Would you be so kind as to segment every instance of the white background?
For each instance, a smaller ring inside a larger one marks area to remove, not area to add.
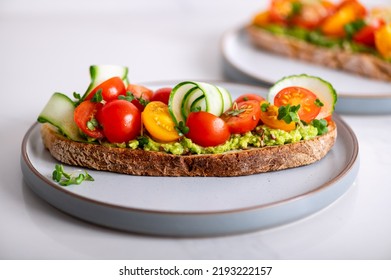
[[[24,1],[0,0],[0,92],[2,103],[0,114],[1,139],[0,157],[0,259],[391,259],[390,185],[391,157],[391,115],[377,116],[342,115],[343,119],[350,125],[357,135],[360,146],[361,167],[356,182],[342,198],[315,215],[291,224],[268,230],[223,237],[192,239],[161,238],[130,234],[102,228],[82,222],[56,210],[33,194],[24,182],[20,169],[20,151],[22,138],[54,91],[69,93],[76,91],[83,92],[89,81],[88,67],[92,64],[120,64],[129,66],[130,72],[129,77],[132,82],[190,79],[222,79],[220,39],[224,32],[244,24],[265,4],[262,0],[202,0],[82,1]]]

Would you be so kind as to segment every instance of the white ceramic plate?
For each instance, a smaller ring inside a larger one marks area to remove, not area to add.
[[[40,124],[34,124],[25,135],[22,145],[21,166],[26,182],[36,194],[57,208],[71,215],[93,223],[112,228],[128,231],[155,235],[178,236],[203,236],[238,233],[271,227],[291,222],[316,212],[338,199],[352,184],[357,174],[359,166],[357,140],[353,132],[337,115],[335,119],[338,130],[338,137],[335,145],[326,157],[320,161],[311,165],[293,169],[248,176],[225,178],[153,177],[134,176],[88,170],[94,178],[95,182],[85,182],[76,186],[62,187],[52,181],[51,175],[57,162],[43,146],[40,136]],[[221,83],[215,82],[231,91],[233,97],[246,92],[265,94],[266,90],[262,88],[229,83]],[[152,88],[176,85],[173,83],[159,83],[144,83]],[[65,165],[67,171],[76,171],[81,169]]]
[[[228,78],[238,81],[256,83],[260,83],[266,86],[270,86],[283,77],[294,74],[300,74],[304,73],[321,77],[331,83],[338,92],[339,98],[336,108],[336,112],[343,113],[374,114],[387,114],[391,113],[391,83],[368,79],[363,77],[297,60],[269,53],[256,48],[252,46],[243,28],[228,31],[224,35],[221,42],[221,50],[223,58],[223,65],[225,74]]]

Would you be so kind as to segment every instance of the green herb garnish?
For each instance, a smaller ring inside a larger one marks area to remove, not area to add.
[[[362,28],[366,26],[366,24],[364,20],[362,19],[360,19],[349,23],[345,25],[344,24],[344,29],[348,38],[351,39],[354,35],[356,33],[362,29]]]
[[[78,185],[82,183],[84,181],[94,181],[94,179],[87,172],[81,173],[76,176],[72,174],[65,172],[65,171],[62,165],[58,164],[55,164],[55,169],[52,174],[52,179],[57,182],[62,186],[68,186],[74,184]]]
[[[177,126],[175,126],[176,131],[178,132],[179,136],[183,136],[189,132],[189,127],[187,127],[185,123],[182,121],[180,121]]]
[[[93,96],[91,99],[92,102],[99,103],[103,101],[102,90],[103,89],[99,89]]]
[[[270,103],[264,102],[263,104],[262,102],[261,108],[262,112],[267,112],[268,106],[269,108]]]
[[[138,138],[137,136],[137,141],[139,142],[139,146],[142,147],[143,147],[148,144],[149,140],[147,137],[143,136],[139,136]]]
[[[125,96],[121,95],[117,97],[119,98],[117,99],[124,100],[131,102],[134,100],[138,100],[141,105],[145,107],[149,102],[149,101],[143,98],[143,93],[138,99],[134,94],[133,92],[127,91]]]
[[[98,121],[94,118],[90,119],[92,120],[87,121],[87,127],[90,131],[94,131],[98,126],[99,128],[99,124]]]
[[[77,93],[78,92],[73,92],[73,96],[76,100],[74,102],[76,108],[83,100],[82,99],[82,98],[81,94]]]
[[[323,107],[324,105],[325,104],[318,99],[316,99],[314,103],[315,103],[315,105],[319,107]]]
[[[324,119],[319,119],[321,120],[315,119],[312,121],[312,125],[318,129],[318,135],[322,135],[327,133],[328,131],[328,122]]]
[[[289,103],[288,105],[279,107],[277,119],[279,120],[283,120],[288,124],[290,124],[292,122],[299,122],[300,120],[299,116],[298,115],[298,111],[300,107],[300,104],[295,106],[293,105],[292,107]]]

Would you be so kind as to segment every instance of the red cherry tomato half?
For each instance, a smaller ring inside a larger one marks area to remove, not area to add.
[[[316,95],[311,91],[301,87],[293,86],[282,89],[274,98],[274,103],[277,107],[289,105],[295,105],[295,106],[300,104],[300,108],[298,112],[299,118],[304,121],[308,123],[315,119],[319,113],[321,109],[317,100],[319,101]]]
[[[102,103],[97,103],[87,100],[77,106],[74,111],[74,119],[77,125],[84,134],[91,138],[100,139],[104,137],[102,130],[97,122],[96,116],[101,109],[102,109],[103,105]]]
[[[153,91],[150,89],[144,86],[135,84],[129,84],[126,90],[128,92],[132,93],[135,98],[132,102],[140,111],[143,111],[146,105],[150,100],[153,95]]]
[[[244,101],[253,100],[259,100],[257,101],[261,102],[265,100],[265,98],[257,94],[252,93],[248,93],[246,94],[241,95],[234,101],[237,103]]]
[[[367,25],[353,35],[353,39],[354,41],[371,47],[375,47],[375,32],[381,27],[385,25],[385,21],[381,19],[376,19],[369,25]]]
[[[155,91],[150,101],[160,101],[168,105],[169,97],[172,90],[172,88],[170,87],[164,87],[166,88],[161,88]]]
[[[215,146],[225,143],[230,137],[230,133],[228,125],[220,118],[208,112],[201,111],[199,112],[191,112],[187,118],[186,125],[189,129],[189,131],[186,135],[186,137],[190,138],[193,142],[199,145],[204,147]]]
[[[141,114],[137,107],[130,102],[125,100],[114,100],[104,105],[97,116],[99,122],[103,128],[103,132],[108,141],[114,143],[120,143],[129,141],[134,139],[140,134],[141,128]]]
[[[124,84],[122,80],[118,77],[114,77],[105,81],[99,85],[89,93],[85,99],[86,100],[91,100],[98,90],[101,90],[101,92],[103,100],[108,101],[106,102],[118,99],[118,96],[127,94],[126,93],[126,89]]]
[[[261,111],[260,102],[256,100],[249,100],[241,102],[237,103],[235,101],[233,107],[224,113],[221,117],[228,125],[231,133],[236,134],[242,134],[252,130],[256,127],[260,119]]]

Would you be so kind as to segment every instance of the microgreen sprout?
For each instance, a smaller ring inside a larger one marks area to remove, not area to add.
[[[68,186],[74,184],[78,185],[82,183],[84,181],[94,181],[93,177],[86,172],[75,175],[70,173],[65,172],[64,167],[59,164],[55,164],[55,169],[52,174],[52,179],[57,182],[62,186]]]

